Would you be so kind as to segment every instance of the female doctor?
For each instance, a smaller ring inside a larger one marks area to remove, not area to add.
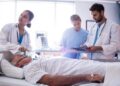
[[[7,43],[8,42],[15,44],[20,45],[19,50],[25,52],[23,51],[30,50],[31,49],[30,42],[29,34],[28,33],[25,29],[25,26],[29,27],[30,29],[31,25],[31,21],[34,17],[34,15],[30,10],[27,10],[23,11],[19,17],[18,23],[14,23],[6,24],[2,29],[2,30],[6,36]]]

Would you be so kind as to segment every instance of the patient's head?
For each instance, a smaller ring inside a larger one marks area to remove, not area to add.
[[[25,56],[17,54],[15,55],[14,55],[12,60],[11,63],[17,67],[22,67],[28,64],[32,61],[32,58]]]

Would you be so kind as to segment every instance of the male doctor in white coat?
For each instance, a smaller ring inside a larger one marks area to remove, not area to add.
[[[90,53],[89,58],[92,59],[113,59],[115,55],[115,54],[118,50],[118,48],[117,48],[119,43],[120,33],[120,29],[119,25],[116,24],[111,21],[108,20],[104,15],[104,6],[101,4],[96,3],[92,5],[90,9],[92,15],[94,20],[95,20],[96,23],[91,30],[89,34],[86,42],[85,45],[87,45],[87,48]]]
[[[118,59],[120,60],[120,49],[119,49],[119,51],[118,51]],[[119,47],[120,48],[120,47]]]
[[[117,54],[118,55],[118,59],[120,60],[120,35],[119,35],[118,53]],[[119,29],[120,30],[120,28]],[[120,27],[120,26],[119,26]],[[120,33],[119,34],[120,34]]]

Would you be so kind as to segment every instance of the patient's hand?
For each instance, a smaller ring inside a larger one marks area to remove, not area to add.
[[[102,82],[104,79],[104,77],[98,74],[92,74],[89,76],[87,76],[88,80],[91,82]]]
[[[18,67],[22,67],[26,65],[32,61],[32,59],[28,57],[24,57],[23,55],[14,55],[14,56],[11,62],[12,64]]]
[[[89,58],[87,54],[85,53],[84,52],[81,56],[81,59],[88,60],[89,60]]]
[[[83,56],[79,59],[88,60],[90,60],[89,57]]]

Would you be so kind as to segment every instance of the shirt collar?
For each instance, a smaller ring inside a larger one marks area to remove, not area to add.
[[[18,25],[18,24],[17,22],[15,26],[17,29],[18,34],[19,32],[18,28],[19,30]],[[24,36],[27,32],[24,28]]]

